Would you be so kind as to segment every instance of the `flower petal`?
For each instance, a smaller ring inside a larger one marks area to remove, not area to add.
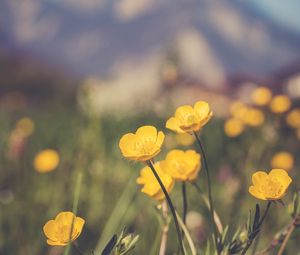
[[[172,117],[168,119],[166,123],[166,128],[167,128],[178,133],[184,133],[186,132],[182,130],[179,126],[180,125],[178,120],[174,117]]]
[[[141,126],[143,127],[138,128],[136,132],[136,135],[139,137],[147,137],[154,140],[155,141],[157,137],[157,129],[153,126]]]
[[[57,231],[57,226],[55,221],[54,220],[50,220],[44,225],[43,229],[44,233],[48,239],[52,239],[50,240],[56,241],[57,239],[55,235],[56,229]]]
[[[194,109],[196,113],[200,119],[205,119],[209,116],[211,111],[210,112],[210,107],[208,103],[204,101],[199,101],[195,103],[194,108]]]
[[[255,172],[252,176],[252,182],[254,186],[259,186],[267,180],[268,176],[269,175],[265,172],[263,171],[259,171]]]
[[[256,188],[254,186],[250,186],[249,189],[249,193],[253,196],[259,199],[266,200],[267,200],[262,193],[258,192]]]
[[[165,136],[163,132],[161,131],[159,131],[157,137],[156,142],[156,146],[158,146],[160,148],[162,146]]]
[[[286,171],[282,169],[272,169],[270,173],[269,172],[269,176],[272,178],[276,178],[285,188],[285,190],[286,190],[288,186],[289,186],[292,181],[292,179],[291,179]]]

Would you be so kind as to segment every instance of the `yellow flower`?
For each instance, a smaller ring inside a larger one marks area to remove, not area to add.
[[[159,201],[160,201],[166,198],[161,188],[150,167],[146,166],[140,172],[140,177],[137,178],[137,183],[143,185],[143,187],[141,191],[147,195]],[[154,167],[162,182],[168,193],[170,193],[174,185],[174,181],[172,177],[161,169],[161,162],[158,162],[154,164]]]
[[[177,143],[180,145],[184,146],[188,146],[192,145],[195,141],[195,137],[192,135],[188,133],[180,133],[176,134],[175,138]]]
[[[288,188],[292,180],[284,169],[272,169],[268,175],[266,172],[262,171],[255,172],[252,176],[252,181],[253,185],[249,187],[249,193],[255,197],[259,199],[266,200],[279,200],[285,195]]]
[[[298,108],[293,110],[287,115],[286,120],[287,123],[290,127],[295,128],[300,128],[300,109]]]
[[[263,106],[268,104],[271,100],[272,98],[272,94],[271,90],[265,87],[258,87],[253,91],[251,95],[251,99],[253,103],[259,106]]]
[[[231,118],[227,120],[226,121],[224,124],[224,130],[225,134],[229,137],[235,137],[239,135],[243,132],[244,128],[244,124],[238,119],[234,118]]]
[[[35,125],[32,119],[25,117],[19,120],[16,125],[16,129],[21,131],[24,135],[25,136],[29,136],[33,133],[35,129]]]
[[[77,217],[71,212],[60,212],[56,217],[54,220],[50,220],[44,225],[43,230],[47,238],[47,243],[52,246],[65,246],[67,245],[69,241],[73,241],[78,238],[81,233],[83,227],[85,222],[82,218],[78,217]]]
[[[229,110],[232,116],[238,119],[244,118],[243,117],[246,113],[248,109],[248,108],[243,102],[239,101],[235,101],[230,105],[230,109]]]
[[[187,105],[181,106],[176,109],[174,117],[169,118],[167,122],[166,123],[166,128],[167,128],[178,133],[192,132],[194,131],[196,132],[200,130],[211,118],[213,114],[208,103],[203,101],[199,101],[195,103],[194,107]]]
[[[249,108],[246,112],[242,119],[244,123],[250,126],[255,127],[259,126],[264,122],[265,116],[264,118],[264,113],[260,110],[252,108]]]
[[[273,113],[283,113],[289,110],[291,106],[291,101],[288,96],[282,95],[278,95],[273,98],[270,104],[270,108]]]
[[[171,150],[167,155],[165,160],[161,162],[161,167],[165,172],[171,176],[176,180],[181,181],[194,181],[197,177],[199,171],[201,167],[200,154],[197,153],[193,150],[181,151],[183,150]]]
[[[144,161],[150,160],[154,157],[161,151],[161,147],[163,143],[165,136],[162,131],[157,132],[156,128],[152,126],[143,126],[138,128],[135,134],[132,133],[124,134],[120,140],[119,145],[121,151],[124,157],[131,160]]]
[[[284,151],[283,151],[274,155],[271,161],[271,164],[272,168],[279,168],[284,169],[288,171],[292,169],[294,165],[294,159],[291,153]]]
[[[46,172],[53,171],[58,165],[60,160],[59,155],[55,150],[50,149],[46,149],[41,151],[35,156],[33,164],[36,171],[41,172]]]

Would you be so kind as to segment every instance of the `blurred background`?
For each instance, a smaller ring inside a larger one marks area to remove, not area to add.
[[[156,254],[160,238],[160,227],[155,215],[155,203],[141,193],[135,181],[141,166],[123,160],[117,144],[122,134],[134,131],[141,125],[155,125],[167,134],[164,150],[160,158],[170,149],[177,147],[185,149],[194,147],[192,138],[175,135],[165,129],[165,121],[179,105],[206,99],[213,107],[215,118],[202,133],[213,175],[216,207],[226,224],[230,226],[232,233],[237,226],[245,223],[248,210],[254,207],[256,201],[247,192],[252,172],[259,169],[269,170],[274,164],[274,154],[283,153],[278,161],[297,180],[296,170],[299,165],[300,113],[299,107],[300,87],[300,2],[296,0],[281,1],[273,0],[233,0],[227,1],[205,0],[0,0],[0,249],[0,254],[61,254],[62,249],[47,247],[42,230],[44,223],[61,211],[71,210],[77,173],[83,173],[78,215],[86,220],[84,231],[78,241],[81,248],[87,253],[100,250],[115,232],[120,232],[124,226],[141,236],[135,254]],[[205,207],[196,191],[190,186],[190,229],[199,248],[204,248],[209,227]],[[286,208],[278,206],[267,223],[266,234],[258,247],[265,248],[273,235],[290,221]],[[292,239],[288,254],[295,254],[296,240]],[[179,189],[175,188],[173,196],[180,197]],[[170,250],[174,250],[176,243],[169,242]],[[181,199],[175,199],[176,206],[181,207]],[[200,174],[199,183],[204,183]],[[48,163],[54,167],[45,168]],[[293,189],[297,190],[296,180]],[[41,154],[45,150],[51,153]]]

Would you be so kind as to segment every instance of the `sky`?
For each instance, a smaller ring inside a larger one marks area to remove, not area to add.
[[[256,6],[262,11],[268,15],[272,18],[277,22],[291,28],[299,33],[300,33],[300,14],[299,16],[300,8],[300,1],[298,0],[252,0],[252,3]]]

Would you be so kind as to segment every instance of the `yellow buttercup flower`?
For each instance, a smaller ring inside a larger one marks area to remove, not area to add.
[[[282,95],[276,95],[272,100],[270,104],[270,108],[273,113],[283,113],[289,110],[291,106],[291,101],[288,96]]]
[[[24,117],[19,120],[16,125],[16,129],[20,130],[24,135],[25,136],[29,136],[33,133],[35,129],[35,125],[32,119],[28,118],[29,117]]]
[[[255,172],[252,176],[252,181],[253,185],[249,187],[249,193],[255,197],[259,199],[266,200],[279,200],[285,195],[288,188],[292,180],[286,171],[282,169],[272,169],[268,175],[266,172],[262,171]]]
[[[188,146],[192,145],[195,141],[195,137],[192,135],[188,133],[180,133],[176,134],[175,138],[177,143],[180,145],[184,146]]]
[[[199,171],[201,167],[200,154],[197,153],[193,150],[181,151],[183,150],[171,150],[167,155],[165,160],[161,162],[161,166],[164,171],[171,176],[176,180],[181,181],[194,181],[197,177]]]
[[[249,108],[245,113],[245,114],[242,119],[244,123],[250,126],[254,127],[261,126],[259,125],[263,124],[265,117],[264,118],[264,113],[260,110],[252,108]]]
[[[147,195],[159,201],[160,201],[166,198],[161,188],[150,167],[146,166],[140,172],[140,176],[136,179],[137,183],[143,185],[143,187],[141,191]],[[170,193],[174,185],[174,179],[168,174],[162,170],[161,166],[161,162],[154,163],[154,167],[162,182],[168,193]]]
[[[230,111],[231,115],[235,118],[239,119],[243,118],[243,117],[246,113],[248,109],[248,105],[247,107],[243,102],[239,101],[233,101],[235,102],[231,103],[229,111]]]
[[[258,87],[253,91],[251,95],[251,99],[253,103],[259,106],[263,106],[268,104],[271,100],[272,98],[272,94],[271,90],[266,87]]]
[[[166,123],[166,128],[167,128],[178,133],[193,132],[198,132],[211,118],[213,114],[208,103],[203,101],[199,101],[195,103],[194,107],[187,105],[181,106],[176,109],[174,117],[169,118],[167,122]]]
[[[286,151],[282,151],[274,155],[271,161],[271,164],[272,168],[279,168],[284,169],[288,171],[292,169],[294,165],[294,158],[291,153],[290,153]]]
[[[78,217],[77,217],[71,212],[60,212],[56,217],[54,220],[50,220],[44,225],[43,230],[47,238],[47,243],[52,246],[65,246],[71,241],[73,241],[78,238],[81,233],[83,227],[85,222],[82,218]]]
[[[151,159],[157,155],[161,151],[161,147],[163,143],[165,136],[162,131],[157,132],[156,128],[152,126],[143,126],[138,128],[135,134],[132,133],[124,134],[120,140],[119,145],[121,151],[124,157],[131,160],[143,161],[147,161]]]
[[[33,164],[36,171],[41,172],[46,172],[53,171],[58,165],[60,160],[59,155],[55,150],[50,149],[46,149],[41,151],[35,156]]]
[[[233,118],[229,118],[231,119],[226,120],[224,124],[224,130],[225,134],[229,137],[236,137],[240,135],[243,132],[244,128],[244,124],[239,119]]]
[[[298,108],[293,110],[289,113],[288,114],[286,118],[286,121],[289,126],[293,128],[300,128],[300,109]]]

